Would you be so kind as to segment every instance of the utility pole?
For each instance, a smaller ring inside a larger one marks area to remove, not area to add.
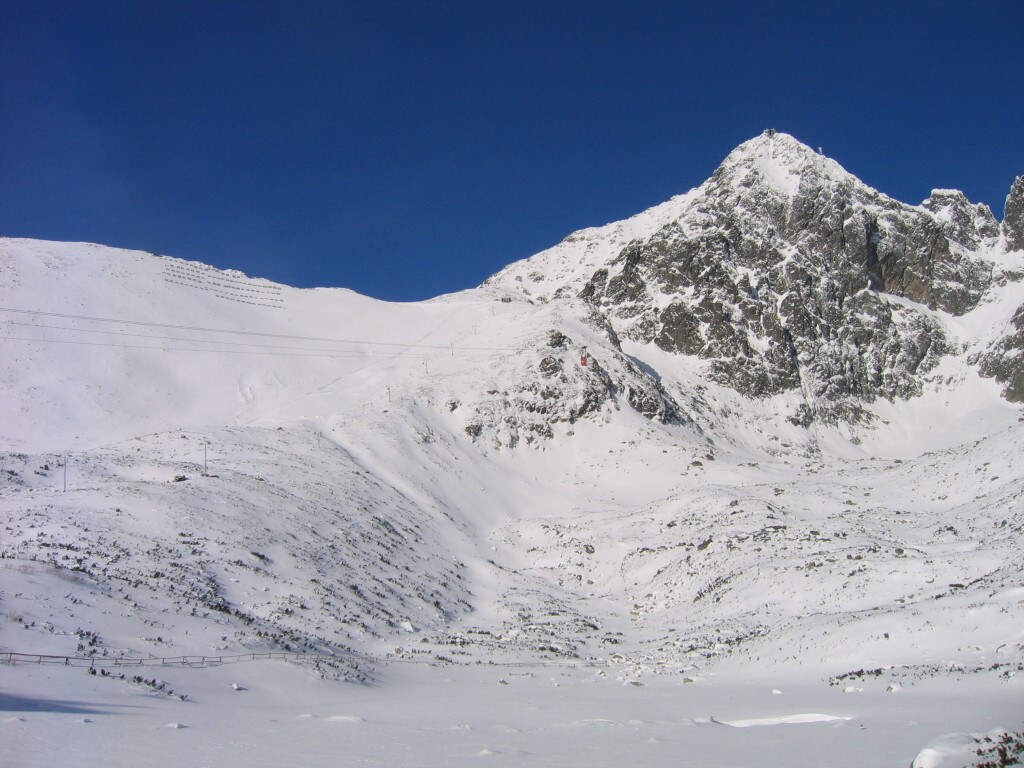
[[[67,469],[68,455],[66,454],[64,455],[63,474],[63,491],[66,492],[67,490]]]
[[[203,471],[204,476],[208,475],[207,452],[207,444],[208,443],[204,442],[204,473]]]

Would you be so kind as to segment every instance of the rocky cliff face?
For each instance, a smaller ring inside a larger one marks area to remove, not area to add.
[[[1024,250],[1024,176],[1017,176],[1010,192],[1006,199],[1002,229],[1007,250],[1013,251],[1018,250]]]
[[[865,185],[834,162],[787,135],[768,131],[734,150],[708,181],[677,203],[670,219],[650,217],[655,223],[591,271],[578,294],[606,317],[621,337],[707,360],[710,378],[751,397],[764,397],[792,391],[802,394],[802,404],[792,416],[795,422],[857,420],[864,415],[864,405],[878,398],[907,398],[920,394],[924,378],[946,354],[959,350],[940,316],[960,316],[975,309],[992,284],[995,265],[987,255],[1000,246],[1001,227],[987,206],[971,204],[960,191],[936,190],[920,207],[899,203]],[[1001,236],[1009,244],[1024,236],[1024,180],[1019,178],[1009,199]],[[497,283],[515,290],[516,267],[496,276]]]
[[[1020,304],[1002,335],[980,359],[979,371],[984,376],[992,377],[1003,386],[1003,395],[1012,402],[1024,402],[1024,304]],[[1005,203],[1004,216],[1001,228],[1005,251],[1024,251],[1024,176],[1017,176]],[[1007,269],[1000,276],[1000,282],[1024,282],[1024,271]]]
[[[980,360],[979,372],[984,376],[993,378],[1003,386],[1003,394],[1010,402],[1024,402],[1024,305],[1021,305],[1015,313],[1006,332]]]

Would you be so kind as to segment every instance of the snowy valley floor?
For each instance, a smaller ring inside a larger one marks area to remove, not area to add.
[[[796,768],[957,768],[984,763],[970,734],[1024,730],[1020,564],[1020,433],[898,461],[747,460],[741,455],[683,462],[654,443],[643,472],[617,473],[603,507],[587,503],[575,476],[596,477],[617,457],[593,439],[591,454],[521,454],[517,462],[568,462],[562,491],[518,481],[512,460],[488,464],[454,452],[448,481],[429,486],[399,456],[383,463],[358,438],[331,444],[306,430],[229,430],[153,435],[79,454],[67,493],[54,455],[6,454],[0,507],[6,515],[0,564],[0,766],[477,766],[670,766]],[[157,664],[156,658],[283,651],[334,654],[342,661],[324,677],[306,663],[263,660],[194,668]],[[11,651],[96,658],[97,667],[1,663]],[[446,509],[482,510],[494,486],[505,503],[530,513],[448,520]],[[206,443],[216,450],[216,473],[200,474]],[[478,487],[478,502],[458,496]],[[640,505],[639,488],[655,497]],[[428,447],[457,451],[439,440]],[[404,465],[407,477],[386,473]]]
[[[1019,679],[1000,684],[992,676],[924,681],[889,693],[886,676],[863,682],[856,691],[826,684],[811,671],[764,679],[733,672],[714,673],[687,683],[680,677],[623,678],[613,667],[503,667],[495,665],[441,666],[391,663],[372,686],[321,680],[299,666],[272,660],[200,669],[150,669],[177,692],[187,693],[186,701],[98,677],[74,667],[4,666],[0,705],[0,764],[11,766],[324,766],[698,766],[702,768],[750,766],[906,768],[919,754],[919,766],[964,765],[967,738],[936,738],[965,729],[984,733],[1024,718],[1024,698]]]

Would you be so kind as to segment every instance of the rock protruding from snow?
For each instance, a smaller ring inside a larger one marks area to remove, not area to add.
[[[989,207],[983,204],[971,204],[963,193],[957,190],[933,190],[932,194],[922,205],[934,214],[943,226],[943,233],[952,241],[970,250],[977,250],[982,247],[992,245],[999,235],[999,225]]]
[[[1007,197],[1005,203],[1002,231],[1006,247],[1008,251],[1024,250],[1024,176],[1018,176],[1015,180]]]
[[[981,358],[979,372],[984,376],[993,378],[1003,386],[1003,396],[1011,402],[1024,402],[1024,305],[1021,305],[1013,315],[1007,333],[996,342],[991,350]]]
[[[974,307],[991,281],[992,265],[967,250],[998,237],[989,209],[970,205],[959,193],[936,193],[923,209],[900,204],[867,187],[836,164],[787,135],[768,133],[737,148],[700,190],[683,217],[630,244],[592,276],[580,295],[607,314],[618,331],[626,337],[676,353],[709,359],[711,378],[748,396],[761,397],[801,389],[807,402],[794,417],[796,421],[858,419],[865,401],[912,397],[921,391],[922,379],[952,347],[941,325],[924,307],[961,315]],[[924,305],[919,310],[910,302],[888,300],[887,294]]]
[[[603,330],[609,342],[597,356],[586,352],[584,345],[557,329],[550,329],[546,336],[531,343],[519,358],[529,360],[524,371],[520,370],[501,388],[489,389],[474,406],[464,431],[475,440],[496,447],[514,447],[522,441],[528,444],[554,436],[556,424],[571,425],[584,418],[595,418],[607,410],[615,410],[625,405],[651,420],[663,423],[680,423],[687,420],[657,380],[622,353],[613,330],[604,325],[604,317],[592,312],[587,319],[590,324]]]
[[[711,379],[751,398],[798,392],[804,403],[792,414],[795,422],[858,420],[872,401],[904,399],[920,394],[926,378],[944,357],[960,349],[941,315],[963,316],[976,308],[993,284],[994,259],[1001,247],[1000,226],[988,206],[970,203],[961,191],[937,190],[919,207],[900,203],[863,184],[839,164],[788,135],[770,130],[736,148],[701,187],[624,222],[577,234],[550,251],[506,268],[487,284],[542,300],[578,295],[604,314],[621,338],[707,361]],[[1024,245],[1024,180],[1018,179],[1008,200],[1001,241],[1011,249]]]

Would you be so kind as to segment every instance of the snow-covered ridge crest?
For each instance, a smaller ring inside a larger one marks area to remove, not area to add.
[[[612,258],[632,240],[643,237],[680,218],[697,191],[693,190],[650,208],[622,221],[576,231],[565,237],[560,243],[533,256],[510,265],[486,280],[484,286],[523,296],[533,301],[544,302],[557,297],[575,296],[583,288],[593,271]]]
[[[753,173],[777,192],[790,199],[798,193],[802,178],[813,177],[818,181],[847,182],[856,180],[841,165],[788,134],[769,129],[758,136],[741,144],[726,157],[712,178],[726,180],[735,185],[742,186],[750,183],[746,175]]]
[[[573,232],[557,245],[538,254],[504,268],[486,281],[485,285],[520,294],[539,301],[578,293],[596,269],[604,266],[632,241],[645,239],[673,222],[690,231],[698,231],[708,225],[693,204],[707,195],[710,187],[723,184],[737,190],[758,180],[766,183],[777,193],[790,197],[795,194],[803,176],[839,180],[856,180],[833,160],[816,152],[788,134],[772,131],[766,132],[741,144],[729,154],[710,178],[687,192],[621,221]]]

